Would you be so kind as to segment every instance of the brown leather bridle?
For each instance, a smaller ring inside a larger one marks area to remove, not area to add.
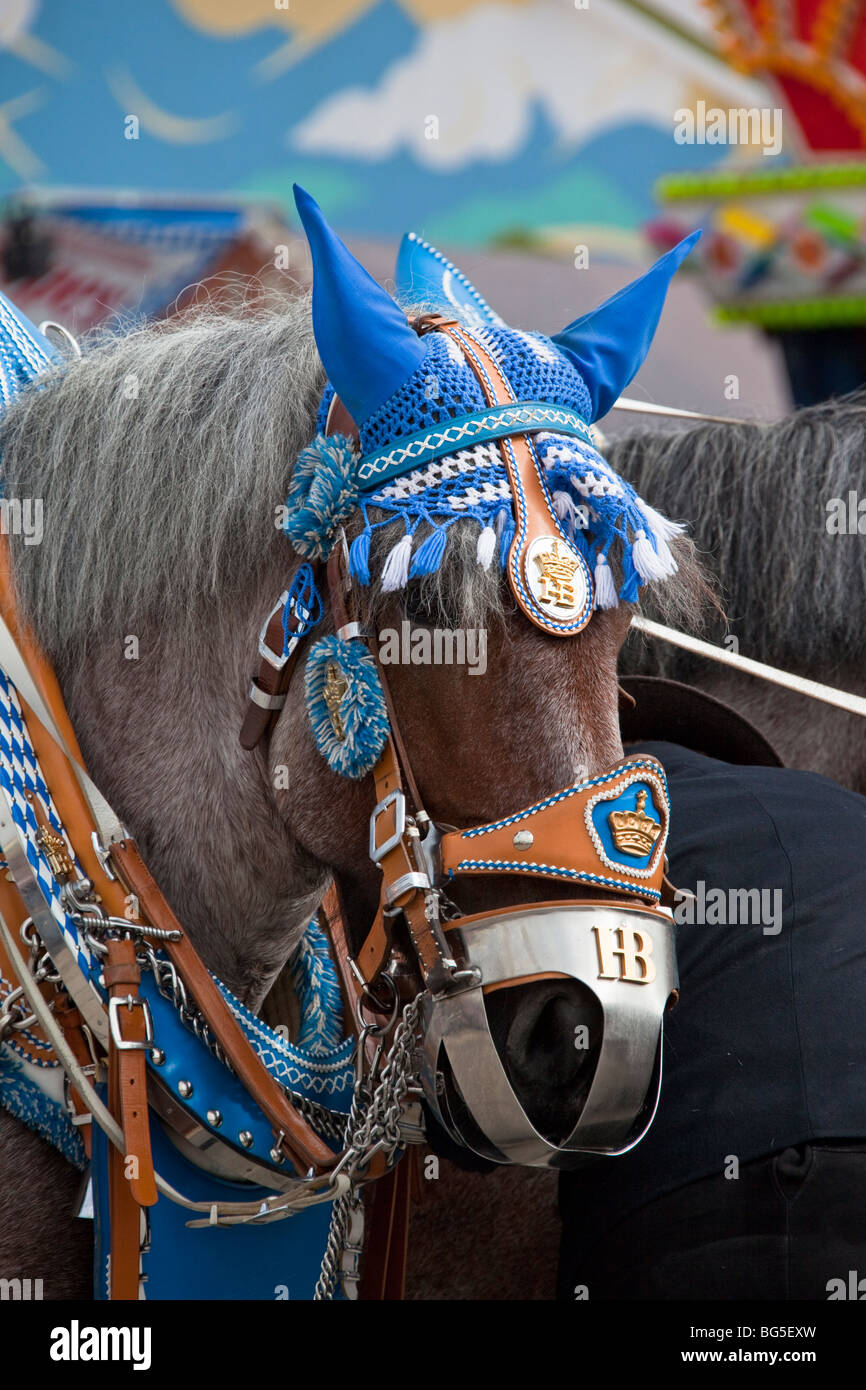
[[[467,964],[459,958],[459,923],[441,923],[438,910],[437,879],[458,874],[502,874],[559,880],[581,876],[618,902],[657,902],[664,883],[664,855],[657,855],[651,876],[607,884],[599,873],[598,854],[579,817],[592,793],[520,812],[501,830],[483,827],[439,833],[425,809],[385,670],[373,651],[390,724],[383,750],[372,772],[375,801],[371,816],[370,853],[382,872],[380,902],[369,930],[357,950],[350,949],[346,918],[336,890],[331,895],[326,916],[346,995],[358,1018],[360,1009],[387,1014],[393,992],[382,989],[382,978],[389,973],[402,981],[404,990],[420,988],[435,996],[466,986]],[[498,443],[525,526],[518,527],[508,563],[519,575],[531,543],[551,533],[551,512],[525,435],[510,435]],[[286,697],[301,650],[301,643],[278,672],[270,655],[262,661],[248,706],[241,735],[243,746],[251,748],[272,728]],[[490,404],[506,404],[515,398],[491,353],[456,321],[427,313],[412,321],[419,334],[434,331],[448,334],[463,353]],[[363,640],[347,559],[345,539],[341,534],[325,566],[328,601],[336,634],[348,640]],[[336,394],[330,404],[325,433],[343,435],[359,447],[359,429]],[[274,657],[283,647],[283,613],[279,603],[268,619],[261,638]],[[516,860],[513,846],[515,827],[531,816],[533,855]],[[488,863],[466,868],[466,839],[484,832]],[[519,583],[511,587],[523,612],[539,627],[538,615],[524,600]],[[405,921],[409,960],[402,943],[394,942],[394,922]],[[627,776],[633,760],[625,759],[617,767]]]

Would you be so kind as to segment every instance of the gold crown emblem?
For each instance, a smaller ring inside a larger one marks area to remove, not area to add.
[[[575,604],[574,585],[574,576],[580,565],[579,559],[575,558],[566,551],[561,551],[559,539],[555,539],[552,548],[534,557],[540,572],[540,583],[543,601],[553,605],[568,608]]]
[[[661,832],[661,826],[643,811],[648,793],[642,789],[638,792],[635,811],[614,811],[608,816],[608,821],[616,848],[622,852],[637,857],[643,857],[650,853]]]

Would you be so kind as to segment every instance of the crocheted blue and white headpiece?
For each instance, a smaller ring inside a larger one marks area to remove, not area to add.
[[[61,361],[60,355],[42,333],[4,295],[0,294],[0,414],[20,391]]]
[[[681,528],[652,510],[607,464],[596,447],[591,424],[606,413],[642,364],[656,328],[670,280],[700,233],[685,239],[636,281],[553,337],[512,329],[503,323],[468,280],[434,248],[411,234],[403,240],[396,269],[397,296],[409,308],[437,311],[462,326],[463,347],[445,330],[417,334],[400,307],[366,272],[327,224],[317,204],[298,187],[295,201],[310,243],[314,271],[313,318],[316,341],[329,381],[319,412],[317,438],[298,460],[289,501],[287,531],[296,550],[309,557],[327,555],[342,524],[358,510],[363,523],[350,548],[350,570],[360,584],[371,584],[370,545],[374,532],[402,518],[405,533],[392,545],[377,576],[384,591],[401,589],[408,581],[436,571],[445,557],[449,531],[459,521],[476,523],[478,564],[506,566],[520,518],[499,440],[517,432],[527,437],[562,549],[585,569],[585,614],[561,631],[579,631],[595,608],[636,601],[641,584],[671,575],[677,568],[668,543]],[[480,344],[510,388],[511,405],[491,408],[464,346]],[[324,434],[335,392],[357,425],[360,455],[346,436]],[[607,559],[614,545],[621,578],[618,591]]]

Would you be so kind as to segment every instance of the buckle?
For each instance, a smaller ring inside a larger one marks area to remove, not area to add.
[[[290,600],[290,591],[285,589],[267,615],[259,635],[258,650],[259,656],[276,670],[281,672],[292,653],[293,645],[290,641],[287,652],[276,653],[266,645],[266,637],[268,626],[275,615],[285,609]],[[304,633],[307,623],[311,616],[311,610],[296,600],[293,611],[299,622],[299,627],[289,634],[299,639]]]
[[[150,1051],[153,1046],[154,1037],[152,1016],[147,999],[129,994],[124,998],[113,998],[109,1000],[109,1026],[111,1039],[118,1051]],[[123,1040],[118,1012],[121,1005],[125,1005],[130,1012],[135,1007],[142,1007],[145,1025],[145,1041]]]
[[[402,790],[398,788],[389,794],[375,806],[370,818],[369,849],[369,857],[375,863],[379,863],[383,857],[398,845],[402,839],[406,827],[405,796]],[[395,831],[382,845],[376,845],[376,830],[379,817],[392,803],[395,807]]]
[[[284,590],[268,614],[261,629],[258,644],[258,652],[259,656],[278,671],[285,666],[288,656],[281,653],[274,653],[266,644],[266,637],[267,629],[272,619],[276,614],[284,609],[289,600],[289,590]]]

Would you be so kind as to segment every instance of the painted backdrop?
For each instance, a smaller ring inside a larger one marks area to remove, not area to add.
[[[652,186],[657,175],[708,166],[726,155],[719,147],[676,145],[672,113],[698,99],[747,105],[762,98],[758,84],[734,73],[715,56],[711,25],[699,0],[333,0],[75,0],[0,0],[0,193],[27,183],[265,194],[287,201],[293,179],[309,185],[342,231],[391,241],[408,225],[445,244],[557,244],[587,238],[597,250],[633,258],[638,252],[637,228],[653,213]],[[127,139],[129,115],[137,117],[138,139]]]

